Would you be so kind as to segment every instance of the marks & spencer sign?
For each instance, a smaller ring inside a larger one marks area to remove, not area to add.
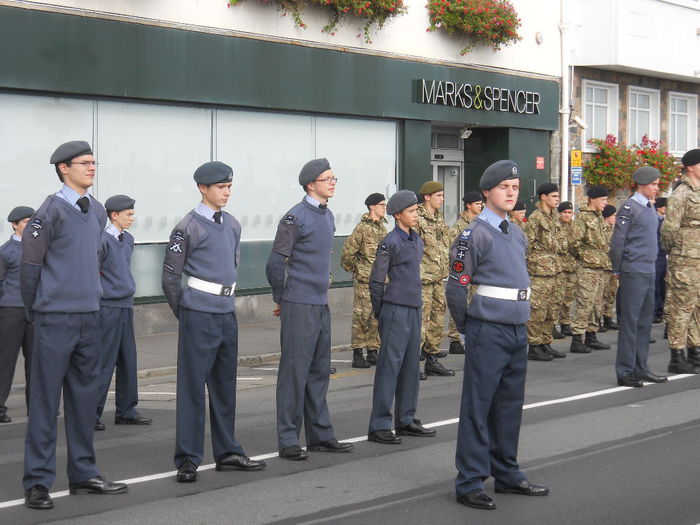
[[[419,91],[419,102],[426,104],[449,106],[467,109],[515,113],[519,114],[540,115],[540,93],[533,91],[508,89],[489,85],[462,83],[420,79],[418,83]]]

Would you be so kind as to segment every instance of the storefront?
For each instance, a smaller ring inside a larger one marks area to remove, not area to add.
[[[558,82],[552,78],[457,67],[255,39],[0,6],[0,142],[4,153],[0,157],[0,211],[22,203],[37,206],[58,184],[47,158],[57,143],[85,138],[93,142],[100,165],[94,193],[100,201],[115,193],[127,193],[137,200],[137,222],[132,230],[137,242],[134,265],[140,301],[159,300],[163,245],[173,225],[198,201],[191,175],[197,165],[213,158],[234,166],[234,195],[228,208],[243,224],[242,264],[237,294],[258,294],[266,292],[264,267],[279,216],[303,196],[295,178],[301,165],[312,157],[327,156],[340,181],[331,205],[337,221],[334,279],[341,286],[349,280],[337,263],[342,243],[362,214],[364,196],[375,191],[391,193],[398,188],[418,189],[425,180],[433,179],[445,182],[449,222],[458,214],[462,192],[476,188],[483,168],[499,158],[512,158],[522,166],[524,198],[531,197],[538,182],[550,178],[550,135],[558,126]],[[3,225],[0,235],[9,236],[8,225]]]

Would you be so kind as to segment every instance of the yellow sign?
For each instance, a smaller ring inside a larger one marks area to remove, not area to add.
[[[582,165],[582,151],[580,150],[571,150],[570,162],[572,167],[581,167]]]

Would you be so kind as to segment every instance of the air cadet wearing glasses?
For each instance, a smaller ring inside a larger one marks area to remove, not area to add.
[[[22,234],[35,210],[26,206],[18,206],[11,211],[8,217],[13,229],[12,237],[0,248],[0,423],[8,423],[12,420],[7,414],[6,402],[11,390],[17,359],[21,348],[23,353],[25,377],[25,401],[28,409],[29,405],[31,358],[33,339],[33,327],[27,319],[20,292],[19,269],[22,253]]]
[[[94,182],[96,164],[89,143],[82,141],[72,141],[59,146],[50,158],[63,185],[60,191],[48,197],[32,217],[22,244],[23,252],[20,270],[21,295],[29,318],[35,325],[29,412],[25,446],[25,505],[35,509],[48,509],[54,506],[48,491],[55,481],[56,421],[61,395],[63,391],[68,459],[69,490],[71,494],[91,493],[114,494],[127,492],[126,484],[110,482],[100,475],[96,465],[93,441],[96,408],[100,389],[98,315],[102,290],[99,274],[98,253],[101,235],[107,219],[105,208],[86,191]]]
[[[490,476],[495,477],[495,492],[534,496],[548,495],[548,489],[529,482],[517,464],[517,452],[526,378],[528,341],[526,324],[530,315],[530,283],[526,263],[527,240],[523,232],[508,219],[508,213],[516,203],[519,191],[519,168],[512,160],[500,160],[488,167],[481,178],[480,185],[486,200],[486,208],[453,243],[450,252],[450,270],[447,287],[447,301],[458,331],[465,336],[465,362],[456,454],[456,493],[458,502],[471,507],[488,510],[496,509],[495,501],[484,491],[484,481]],[[478,287],[467,308],[468,286],[473,282]]]
[[[266,268],[267,277],[275,304],[273,315],[281,317],[281,351],[276,392],[278,445],[280,457],[290,460],[306,460],[309,454],[299,446],[300,431],[304,425],[308,451],[347,452],[353,449],[353,444],[338,442],[335,437],[326,401],[326,396],[329,383],[331,324],[328,303],[328,290],[330,283],[330,259],[335,228],[334,218],[326,203],[334,195],[336,179],[327,160],[322,158],[309,161],[301,168],[299,182],[306,194],[303,200],[288,211],[280,221]]]
[[[162,276],[163,290],[168,303],[179,322],[177,385],[175,464],[178,482],[193,482],[197,480],[197,469],[203,459],[205,426],[205,384],[208,390],[212,445],[217,471],[239,470],[256,471],[264,468],[266,463],[248,458],[235,437],[236,379],[238,348],[238,329],[235,311],[235,287],[240,256],[241,225],[233,216],[223,211],[230,197],[233,174],[231,167],[218,161],[204,163],[193,174],[202,199],[198,207],[187,214],[172,231],[167,247]],[[187,276],[186,285],[182,286],[182,273]]]

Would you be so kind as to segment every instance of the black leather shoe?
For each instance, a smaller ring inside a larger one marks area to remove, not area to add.
[[[283,448],[279,450],[279,457],[285,459],[295,461],[302,460],[306,460],[309,454],[298,445],[294,445],[292,446]]]
[[[527,356],[528,360],[539,361],[550,361],[554,359],[554,357],[548,353],[546,349],[543,348],[543,345],[529,345],[528,354]]]
[[[555,349],[549,344],[544,344],[540,346],[542,349],[554,358],[566,358],[566,354]]]
[[[71,484],[69,486],[69,492],[71,495],[84,494],[122,494],[128,492],[128,487],[125,483],[110,482],[99,474],[98,476],[82,482]]]
[[[95,425],[94,430],[97,431],[104,431],[106,427],[105,426],[104,422],[99,418],[97,418],[95,422]]]
[[[369,432],[368,437],[368,441],[383,444],[388,444],[397,445],[402,442],[401,438],[397,437],[391,430],[379,430],[375,431]]]
[[[530,496],[545,496],[549,494],[549,489],[546,487],[533,484],[526,480],[515,486],[495,486],[495,493],[501,493],[516,494]]]
[[[458,502],[470,507],[485,510],[496,510],[496,505],[493,499],[485,493],[483,489],[477,489],[470,492],[465,495],[456,497]]]
[[[664,383],[668,381],[668,378],[665,376],[658,375],[651,372],[647,372],[642,374],[637,374],[637,378],[643,381],[654,383]]]
[[[374,366],[377,364],[378,356],[377,350],[367,350],[367,354],[366,361],[369,365]]]
[[[463,346],[460,341],[451,341],[450,344],[449,349],[449,353],[452,354],[456,354],[461,355],[465,353],[464,347]]]
[[[621,378],[618,378],[617,383],[619,386],[630,387],[642,387],[643,385],[642,381],[633,374],[629,374]]]
[[[3,411],[0,411],[0,423],[8,423],[12,421],[10,417],[7,415],[5,410],[1,410]]]
[[[424,372],[420,372],[419,375],[419,380],[427,380],[427,376]]]
[[[235,454],[232,454],[215,463],[215,471],[229,471],[233,470],[250,471],[258,471],[263,469],[267,466],[265,462],[251,459],[247,456]]]
[[[336,367],[330,367],[329,370],[329,375],[333,375],[337,373],[337,371]]]
[[[327,452],[340,453],[349,452],[354,448],[354,444],[350,443],[340,442],[336,439],[331,439],[323,442],[307,445],[307,450],[317,452]]]
[[[141,414],[136,414],[134,417],[130,418],[115,417],[114,424],[117,425],[152,425],[152,419],[139,415]]]
[[[40,485],[37,485],[25,491],[25,506],[32,509],[45,510],[53,509],[54,507],[53,501],[49,494],[49,490]]]
[[[420,420],[414,419],[412,423],[408,425],[401,427],[396,428],[395,431],[397,436],[403,436],[405,435],[409,436],[426,437],[433,437],[436,435],[436,431],[432,429],[428,429],[422,426]]]
[[[181,464],[177,471],[177,476],[176,478],[178,482],[195,482],[197,479],[197,467],[193,463],[187,460]]]

